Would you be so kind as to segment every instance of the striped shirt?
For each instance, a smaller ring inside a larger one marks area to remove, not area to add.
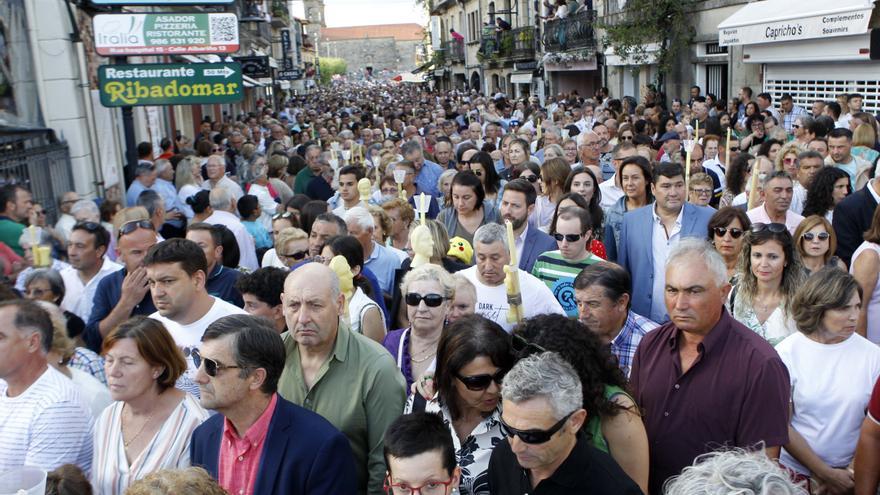
[[[93,417],[89,407],[82,399],[73,382],[51,366],[47,366],[46,371],[22,393],[15,397],[7,397],[7,383],[0,379],[0,460],[0,473],[25,465],[35,466],[50,471],[64,464],[73,463],[88,473],[92,462]]]
[[[615,338],[611,340],[610,347],[611,351],[618,359],[619,368],[623,371],[625,375],[629,378],[633,358],[639,344],[643,337],[650,331],[658,327],[657,323],[630,310],[621,330]]]
[[[121,418],[124,402],[118,401],[108,406],[96,421],[94,439],[95,451],[92,465],[96,467],[91,480],[96,494],[109,495],[122,494],[135,481],[155,471],[168,468],[185,468],[190,466],[190,441],[193,430],[208,418],[209,414],[192,395],[186,394],[183,399],[167,418],[151,441],[131,464],[128,463],[123,441]]]
[[[569,317],[578,317],[578,307],[575,299],[573,282],[575,278],[585,266],[588,266],[604,260],[590,252],[586,259],[574,261],[566,260],[559,250],[544,252],[537,259],[532,270],[532,274],[546,284]]]

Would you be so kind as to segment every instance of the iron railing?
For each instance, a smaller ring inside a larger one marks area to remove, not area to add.
[[[454,39],[449,41],[443,42],[444,56],[446,61],[454,63],[463,63],[465,59],[465,53],[464,42],[461,40],[456,40]]]
[[[47,130],[47,134],[36,134],[30,133],[19,136],[8,136],[0,141],[0,183],[8,183],[12,182],[25,184],[32,193],[34,202],[40,203],[46,212],[48,221],[53,223],[57,220],[58,208],[57,199],[65,192],[74,190],[69,149],[66,143],[56,141]]]
[[[594,10],[586,10],[579,13],[569,15],[565,18],[549,20],[544,23],[543,43],[545,52],[561,52],[573,49],[590,49],[596,47],[594,28],[596,17]]]
[[[535,50],[535,31],[533,26],[527,26],[504,31],[497,32],[491,35],[484,34],[481,42],[480,53],[484,60],[510,61],[521,60],[530,60],[534,58]]]

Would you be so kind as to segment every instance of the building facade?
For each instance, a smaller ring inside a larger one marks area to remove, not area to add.
[[[383,71],[396,74],[415,70],[424,53],[425,29],[417,24],[393,24],[324,28],[321,33],[319,56],[338,58],[346,60],[348,73],[352,75],[364,74],[368,66],[376,73]]]

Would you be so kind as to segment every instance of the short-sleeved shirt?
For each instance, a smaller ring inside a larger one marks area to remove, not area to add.
[[[575,300],[573,283],[576,276],[587,266],[603,261],[603,259],[591,253],[584,259],[573,261],[565,259],[559,250],[544,252],[537,259],[530,273],[546,284],[569,317],[578,317],[578,311],[577,304]]]
[[[529,470],[520,467],[507,439],[500,442],[494,449],[489,464],[489,484],[491,494],[508,495],[544,495],[586,493],[598,495],[613,495],[642,494],[640,488],[620,467],[611,456],[593,447],[583,434],[579,434],[576,444],[568,456],[551,476],[541,481],[533,489]]]
[[[697,456],[723,446],[748,448],[762,441],[768,446],[780,446],[788,443],[788,424],[790,396],[789,373],[775,350],[762,338],[732,318],[725,309],[720,318],[698,346],[699,355],[688,371],[682,374],[679,350],[680,331],[672,321],[648,333],[640,343],[634,359],[630,382],[637,404],[642,408],[649,442],[650,459],[649,492],[658,494],[664,481],[692,463]]]

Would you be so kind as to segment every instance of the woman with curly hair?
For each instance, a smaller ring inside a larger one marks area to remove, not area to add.
[[[627,381],[609,347],[603,344],[597,335],[580,322],[561,315],[547,314],[527,319],[514,329],[514,345],[530,350],[557,352],[575,368],[582,383],[584,399],[583,406],[589,418],[583,429],[590,439],[593,446],[611,455],[624,471],[647,493],[649,469],[648,441],[646,431],[634,399],[627,392]]]
[[[832,223],[834,207],[853,191],[848,173],[839,168],[825,166],[817,173],[808,190],[802,214],[805,217],[813,215],[822,216]]]

